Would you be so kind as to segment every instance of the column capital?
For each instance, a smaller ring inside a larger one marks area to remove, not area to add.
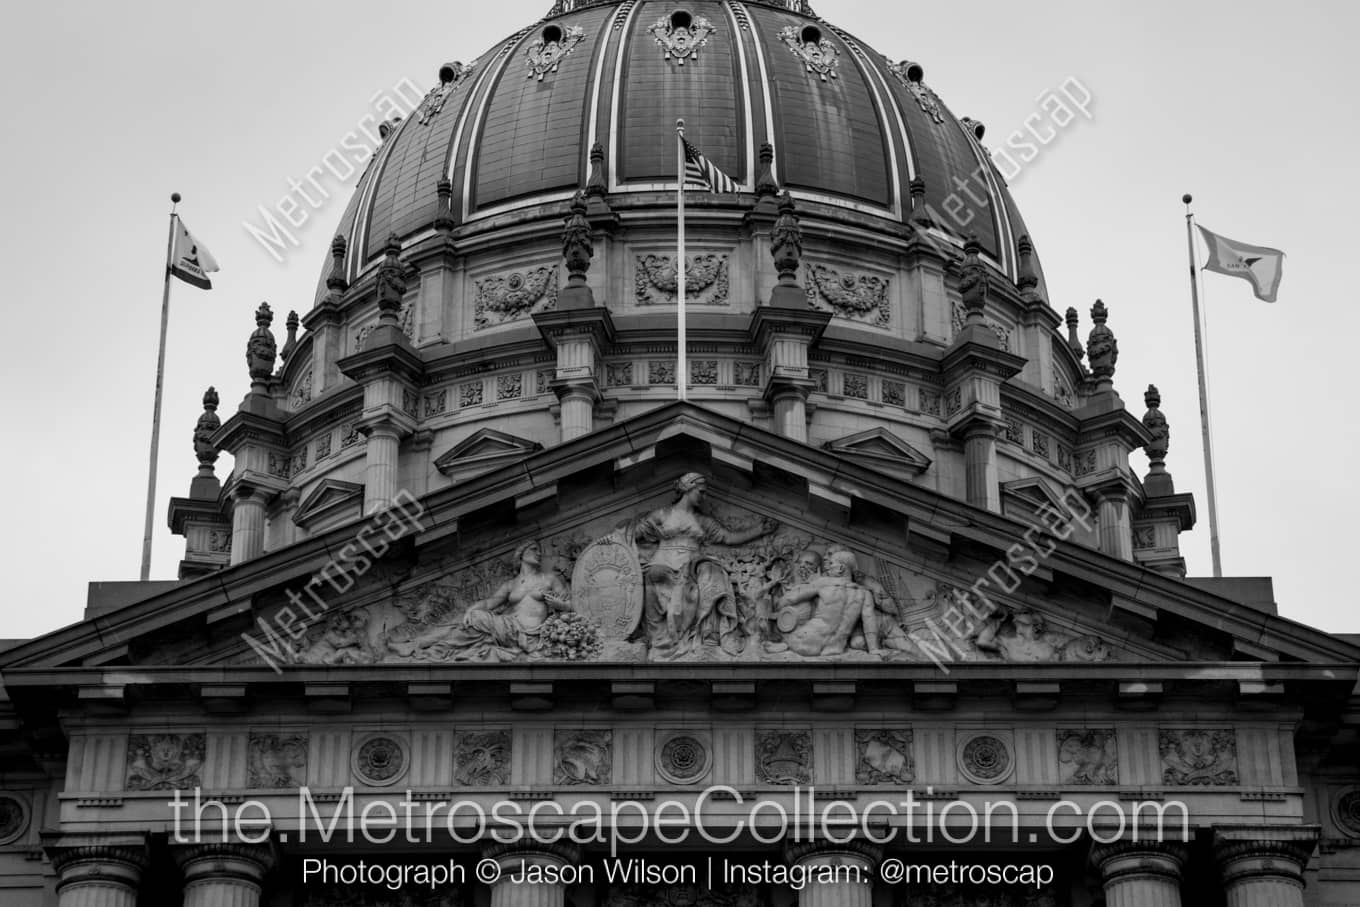
[[[1113,841],[1096,843],[1091,850],[1090,859],[1098,870],[1105,885],[1137,879],[1158,878],[1179,884],[1188,855],[1187,845],[1179,842],[1157,840],[1157,830],[1150,829],[1141,833],[1147,837],[1134,836]]]
[[[1218,826],[1214,828],[1213,850],[1226,886],[1246,880],[1267,878],[1279,881],[1286,881],[1302,886],[1303,874],[1320,837],[1320,825],[1286,826],[1255,825],[1251,826]]]
[[[71,885],[110,885],[121,886],[134,893],[138,889],[142,875],[149,864],[146,838],[140,834],[125,835],[66,835],[44,845],[44,849],[58,874],[57,892]]]
[[[230,880],[250,882],[258,885],[265,874],[275,864],[275,853],[272,843],[250,843],[231,841],[209,841],[186,844],[172,844],[171,850],[185,877],[186,884],[201,880]]]
[[[857,837],[847,841],[835,841],[827,839],[820,839],[785,844],[784,854],[786,862],[793,864],[812,859],[830,857],[850,857],[865,861],[870,869],[876,869],[883,857],[882,847],[869,841]]]
[[[542,858],[555,859],[569,865],[579,864],[582,858],[581,848],[573,843],[555,842],[542,842],[530,839],[508,843],[492,843],[484,846],[482,852],[484,858],[496,860]]]

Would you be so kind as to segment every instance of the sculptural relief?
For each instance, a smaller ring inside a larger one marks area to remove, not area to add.
[[[1014,768],[1014,758],[1008,741],[999,736],[991,734],[976,734],[963,740],[958,751],[958,765],[961,773],[969,780],[979,784],[996,784],[1008,779]]]
[[[1163,783],[1181,786],[1205,785],[1210,786],[1238,785],[1236,736],[1233,729],[1162,729],[1159,735],[1160,750],[1163,770]]]
[[[1116,785],[1118,781],[1117,733],[1112,729],[1060,729],[1057,733],[1059,772],[1060,783],[1066,785]]]
[[[914,779],[914,761],[912,745],[912,732],[907,729],[860,729],[855,731],[857,758],[855,777],[857,783],[870,785],[885,784],[910,784]]]
[[[706,738],[694,733],[672,732],[658,739],[655,760],[658,773],[667,780],[676,784],[692,784],[701,781],[708,773],[712,761],[711,751]]]
[[[131,735],[128,740],[127,769],[125,786],[128,791],[149,790],[185,790],[201,786],[200,770],[205,757],[205,735],[200,733],[174,734]]]
[[[511,733],[507,730],[461,733],[456,736],[454,759],[455,763],[454,780],[460,785],[472,787],[502,786],[509,783],[510,773]]]
[[[784,26],[778,35],[792,53],[802,61],[807,72],[817,75],[821,81],[838,78],[839,51],[827,39],[823,38],[815,27],[804,27],[801,32],[793,26]]]
[[[986,655],[1012,662],[1048,662],[1057,661],[1098,662],[1110,660],[1113,654],[1109,646],[1097,637],[1091,636],[1068,637],[1049,629],[1045,618],[1037,612],[1018,608],[998,612],[987,619],[972,639],[976,648]]]
[[[548,72],[557,72],[560,64],[564,58],[568,56],[585,37],[584,28],[570,24],[564,31],[556,26],[546,27],[539,38],[529,44],[526,54],[526,64],[529,70],[528,77],[541,81]]]
[[[691,17],[688,13],[678,12],[668,17],[664,17],[656,21],[648,30],[653,36],[658,46],[663,49],[663,57],[683,67],[687,59],[697,59],[701,48],[705,45],[714,29],[710,20],[703,16]]]
[[[728,256],[724,254],[709,253],[685,256],[686,303],[702,305],[727,305],[729,288]],[[635,295],[638,306],[661,305],[676,304],[678,291],[678,276],[675,258],[667,255],[649,254],[635,257]]]
[[[404,776],[409,766],[409,756],[406,744],[395,736],[380,733],[361,738],[352,753],[351,766],[356,776],[361,782],[374,786],[389,786]]]
[[[759,782],[774,785],[806,785],[812,780],[813,755],[810,732],[805,731],[763,731],[756,734],[756,777]]]
[[[29,812],[27,802],[19,795],[0,794],[0,845],[12,843],[24,835],[29,825]]]
[[[554,784],[571,786],[608,784],[612,779],[612,731],[604,729],[559,730],[554,734]]]
[[[305,735],[252,734],[249,738],[247,753],[247,785],[252,788],[297,788],[306,784],[308,740]]]
[[[474,329],[479,330],[522,318],[532,311],[549,310],[555,308],[558,291],[558,267],[551,265],[491,276],[475,281],[476,293],[474,308]]]
[[[822,264],[810,264],[806,270],[808,276],[807,293],[809,304],[814,307],[828,308],[839,317],[863,321],[886,327],[890,322],[889,278],[848,271],[842,272]]]

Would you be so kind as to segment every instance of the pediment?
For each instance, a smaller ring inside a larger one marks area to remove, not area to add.
[[[477,431],[445,452],[434,461],[435,467],[444,475],[459,481],[508,465],[543,449],[543,444],[490,428],[484,428]]]
[[[364,485],[332,479],[323,479],[299,504],[293,519],[294,523],[304,528],[312,528],[322,523],[330,521],[352,511],[357,515],[356,507],[361,511],[364,494]]]
[[[1048,550],[1010,589],[1005,570],[1018,566],[1011,548],[1029,527],[860,465],[844,452],[811,448],[693,405],[678,402],[548,450],[490,431],[461,445],[464,452],[498,449],[515,460],[423,498],[420,525],[370,558],[356,559],[351,546],[381,515],[364,517],[291,546],[46,636],[0,654],[4,667],[138,664],[258,668],[279,663],[343,668],[382,664],[459,665],[511,662],[794,664],[1129,664],[1290,660],[1326,665],[1357,658],[1353,645],[1067,541],[1049,540]],[[854,554],[856,575],[844,582],[806,582],[795,573],[800,557],[813,552],[826,564],[839,546]],[[685,638],[662,646],[644,617],[649,594],[654,608],[675,601],[693,602],[694,612],[677,615]],[[680,512],[675,481],[691,472],[708,478],[707,498],[700,512]],[[284,615],[330,571],[313,618],[284,629]],[[356,492],[340,483],[315,489],[304,504],[320,510]],[[678,577],[690,594],[675,596],[647,586],[650,575]],[[572,611],[553,612],[546,631],[537,624],[551,599],[570,600]],[[529,540],[541,544],[541,557],[529,570],[517,554]],[[850,621],[848,635],[825,630],[833,617]],[[1010,489],[1021,498],[1045,497],[1037,485]],[[362,561],[366,569],[336,576],[337,564]],[[880,434],[856,443],[888,443]]]
[[[826,450],[862,463],[870,468],[886,471],[891,474],[908,477],[919,475],[929,468],[932,459],[887,429],[878,427],[827,442],[823,446]]]

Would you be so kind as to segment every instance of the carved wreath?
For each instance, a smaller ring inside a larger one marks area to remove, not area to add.
[[[710,304],[725,304],[729,286],[726,254],[711,253],[685,257],[686,298],[712,289]],[[657,255],[638,256],[636,272],[636,296],[640,305],[653,304],[652,291],[657,291],[670,301],[674,301],[678,293],[678,274],[674,257]]]
[[[477,292],[475,307],[475,326],[477,330],[521,317],[542,301],[545,309],[555,307],[558,287],[557,267],[553,265],[487,278],[476,282]]]
[[[813,264],[808,267],[809,282],[807,292],[810,303],[815,304],[818,297],[825,301],[840,317],[871,320],[879,326],[887,326],[890,318],[888,297],[889,279],[870,274],[842,273],[825,265]]]

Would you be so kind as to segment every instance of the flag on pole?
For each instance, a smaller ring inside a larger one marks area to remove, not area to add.
[[[1276,302],[1276,295],[1282,276],[1282,263],[1285,253],[1276,249],[1251,245],[1223,237],[1197,224],[1209,249],[1209,259],[1203,266],[1203,270],[1239,277],[1251,282],[1257,298],[1270,303]]]
[[[211,282],[206,274],[220,270],[209,250],[190,233],[179,218],[175,216],[175,223],[172,232],[172,241],[167,265],[170,273],[189,284],[206,290],[211,288]]]
[[[681,136],[684,151],[685,165],[684,181],[686,189],[699,189],[719,193],[734,193],[738,191],[736,183],[708,159],[694,146]]]

